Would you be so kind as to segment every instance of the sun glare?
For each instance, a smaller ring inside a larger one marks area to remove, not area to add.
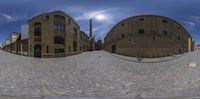
[[[105,20],[106,20],[106,16],[102,14],[98,14],[100,15],[96,15],[95,18],[95,19],[100,21]]]

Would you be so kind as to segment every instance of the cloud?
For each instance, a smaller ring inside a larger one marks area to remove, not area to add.
[[[186,16],[188,17],[184,16],[183,19],[184,17],[183,23],[188,29],[199,28],[200,26],[200,16]]]
[[[102,15],[106,18],[104,18],[104,23],[105,21],[110,22],[112,19],[112,15],[110,14],[111,12],[111,10],[107,9],[109,10],[104,10],[90,11],[82,13],[82,15],[78,17],[75,18],[76,21],[84,20],[95,19],[96,19],[96,16],[101,15]]]
[[[200,16],[190,16],[190,20],[194,22],[199,29],[200,26]]]
[[[0,25],[7,23],[11,23],[12,22],[23,19],[27,19],[27,16],[25,15],[23,15],[17,16],[18,15],[12,16],[4,13],[0,13]]]
[[[8,20],[12,20],[13,18],[10,16],[6,14],[2,13],[0,15],[8,19]]]
[[[105,9],[99,10],[87,11],[84,9],[82,9],[82,12],[78,15],[77,16],[79,17],[75,17],[75,20],[81,23],[84,22],[88,23],[89,21],[89,19],[93,19],[93,32],[95,36],[95,37],[100,38],[104,38],[104,37],[107,33],[112,27],[112,26],[117,23],[120,18],[120,20],[124,18],[121,17],[125,17],[123,15],[122,13],[126,13],[123,11],[127,9],[125,8],[114,8],[110,9]],[[87,26],[83,27],[82,26],[82,30],[85,30],[87,34],[89,31]],[[119,13],[119,11],[121,12],[122,15],[120,17]],[[81,9],[79,8],[76,9],[79,11],[78,9]]]
[[[9,15],[4,13],[0,13],[0,24],[11,22],[15,20],[15,18],[13,18],[13,17]]]
[[[200,21],[200,16],[190,16],[191,19],[196,21]]]
[[[189,29],[191,29],[195,27],[196,26],[195,22],[191,21],[183,21],[184,25]]]
[[[99,39],[99,38],[103,38],[104,36],[111,27],[109,26],[112,26],[113,23],[114,25],[116,17],[114,17],[117,12],[116,13],[116,9],[109,9],[101,10],[87,11],[84,9],[82,9],[82,11],[79,15],[79,16],[75,18],[75,20],[81,23],[82,22],[87,22],[85,23],[89,22],[89,19],[93,19],[93,33],[95,37]],[[86,32],[87,34],[89,31],[87,25],[85,28],[83,26],[82,29],[87,31]],[[81,8],[76,8],[79,9]]]

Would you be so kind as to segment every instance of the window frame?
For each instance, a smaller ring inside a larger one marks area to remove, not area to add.
[[[65,44],[65,38],[61,36],[55,36],[54,39],[54,44]]]

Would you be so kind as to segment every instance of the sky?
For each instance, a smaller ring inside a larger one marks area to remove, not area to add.
[[[195,40],[196,44],[200,44],[200,0],[0,0],[0,44],[6,40],[4,39],[9,39],[12,32],[20,32],[20,26],[26,24],[29,19],[42,13],[47,12],[58,10],[63,11],[75,19],[84,32],[88,33],[89,29],[89,18],[93,19],[93,31],[96,39],[103,39],[110,29],[116,24],[122,20],[126,19],[126,18],[138,15],[159,15],[168,17],[182,24]]]

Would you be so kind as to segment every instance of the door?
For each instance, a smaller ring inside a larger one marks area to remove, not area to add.
[[[16,53],[18,54],[22,54],[19,52],[21,51],[20,46],[20,44],[17,44],[17,49]]]
[[[41,58],[41,45],[35,45],[34,48],[34,57]]]
[[[113,45],[112,47],[112,51],[110,52],[115,53],[116,53],[116,45]]]

